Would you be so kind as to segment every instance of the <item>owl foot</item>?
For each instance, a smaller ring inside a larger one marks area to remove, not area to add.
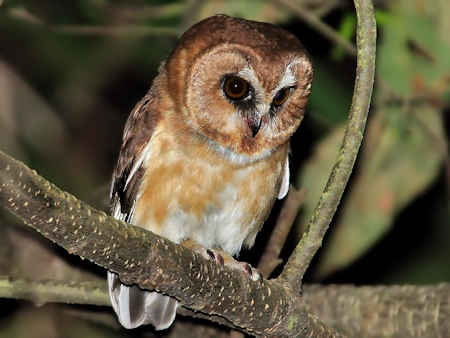
[[[237,261],[232,257],[225,253],[220,253],[216,251],[210,249],[206,249],[206,252],[210,259],[215,261],[219,265],[224,266],[224,265],[244,272],[250,280],[255,281],[262,280],[262,276],[260,272],[249,264],[245,262],[241,262]]]
[[[187,239],[180,244],[202,255],[206,259],[215,261],[216,264],[222,267],[225,266],[242,271],[247,275],[250,280],[255,281],[262,281],[262,276],[260,272],[249,264],[245,262],[240,262],[236,260],[226,252],[221,250],[217,250],[207,249],[202,246],[193,240]]]
[[[217,252],[210,249],[206,249],[206,253],[209,259],[214,260],[218,265],[223,266],[225,264],[223,256]]]
[[[254,268],[249,264],[245,262],[237,262],[241,267],[242,269],[248,276],[252,281],[262,281],[262,274],[255,268]]]

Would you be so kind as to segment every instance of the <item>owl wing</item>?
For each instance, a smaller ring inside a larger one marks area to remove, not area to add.
[[[143,163],[150,147],[152,134],[157,122],[154,118],[151,117],[152,113],[148,110],[147,106],[151,102],[151,98],[148,93],[135,107],[129,117],[125,125],[122,143],[118,160],[113,176],[110,195],[111,197],[111,211],[114,217],[127,222],[131,222],[134,211],[137,193],[141,183],[144,171]]]
[[[150,153],[152,135],[158,121],[158,116],[148,108],[152,99],[151,94],[147,94],[135,107],[126,123],[119,157],[113,177],[111,189],[111,210],[114,217],[123,221],[132,223],[137,195],[141,184],[145,169],[144,165]],[[175,299],[155,292],[145,291],[136,286],[129,286],[121,283],[117,274],[108,271],[107,277],[110,300],[121,324],[126,328],[134,328],[146,324],[153,324],[157,330],[164,329],[170,326],[175,318],[177,303]]]

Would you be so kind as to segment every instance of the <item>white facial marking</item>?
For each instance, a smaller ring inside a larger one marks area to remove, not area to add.
[[[292,60],[286,65],[286,67],[283,76],[278,85],[272,92],[272,97],[274,97],[279,90],[287,87],[291,87],[296,85],[298,83],[293,70],[292,67],[302,62],[302,58],[296,58]]]
[[[260,118],[268,112],[270,108],[270,103],[267,103],[265,99],[265,91],[259,82],[259,81],[253,68],[249,65],[238,72],[237,75],[244,79],[248,81],[254,89],[255,100],[256,104],[256,113]]]
[[[255,95],[259,95],[258,94],[263,92],[263,89],[260,84],[253,68],[249,65],[245,67],[238,72],[237,75],[242,78],[246,80],[254,87],[255,91]]]

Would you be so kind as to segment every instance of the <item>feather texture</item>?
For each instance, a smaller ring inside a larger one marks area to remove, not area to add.
[[[141,289],[137,286],[128,286],[121,283],[117,275],[108,271],[108,285],[111,302],[120,322],[122,326],[128,329],[132,329],[142,325],[151,324],[158,330],[162,330],[167,328],[171,325],[175,318],[177,305],[177,301],[173,298],[154,292],[146,291]]]
[[[117,218],[126,222],[135,223],[133,218],[139,189],[141,185],[144,171],[143,163],[147,161],[150,154],[151,138],[158,120],[157,114],[147,109],[147,105],[154,100],[152,90],[137,105],[131,113],[124,130],[123,142],[115,172],[113,178],[111,192],[111,198],[112,214]],[[177,304],[175,299],[156,292],[145,291],[136,286],[129,286],[121,283],[117,274],[107,271],[107,277],[108,289],[112,305],[122,326],[128,329],[132,329],[147,324],[152,324],[157,331],[168,328],[175,319]]]
[[[281,200],[289,191],[289,140],[302,120],[312,80],[312,66],[302,46],[294,36],[276,26],[219,15],[202,21],[187,31],[160,70],[149,91],[133,110],[125,126],[122,144],[111,188],[112,215],[117,218],[144,228],[178,243],[189,240],[205,248],[221,250],[230,255],[237,255],[243,246],[252,246],[277,197]],[[122,284],[115,272],[108,272],[108,285],[111,302],[121,324],[128,329],[151,323],[158,331],[167,328],[174,320],[178,303],[175,299],[160,293],[143,290],[136,286]],[[244,88],[242,100],[232,99],[222,83],[231,76],[237,81],[232,90]]]

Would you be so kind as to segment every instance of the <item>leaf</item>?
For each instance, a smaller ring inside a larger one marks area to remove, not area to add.
[[[439,27],[436,23],[438,13],[431,15],[429,10],[422,13],[420,5],[415,5],[410,1],[398,1],[394,7],[391,20],[386,21],[382,43],[379,48],[378,69],[379,74],[397,94],[408,96],[432,92],[439,97],[448,88],[450,75],[450,44],[440,32]],[[447,17],[450,13],[450,8],[446,7]],[[444,4],[441,9],[445,9]]]
[[[437,176],[445,154],[436,143],[436,139],[443,141],[444,135],[440,113],[428,107],[423,107],[413,116],[403,116],[398,120],[391,117],[399,114],[398,111],[391,110],[377,112],[370,124],[358,171],[347,194],[338,219],[334,222],[334,228],[329,237],[329,244],[324,248],[316,274],[320,278],[348,265],[368,251],[392,226],[395,216],[410,202],[422,192]],[[329,147],[326,139],[319,147]],[[309,174],[315,170],[310,168]]]
[[[396,215],[430,185],[435,180],[444,158],[448,156],[440,108],[447,92],[450,75],[450,48],[434,21],[437,14],[418,0],[414,1],[399,1],[392,3],[392,9],[384,18],[384,28],[378,54],[378,76],[385,84],[377,90],[375,115],[369,120],[367,136],[358,163],[358,170],[353,176],[328,237],[328,241],[321,254],[316,274],[320,278],[349,265],[364,254],[392,227]],[[305,187],[310,194],[299,222],[305,224],[326,182],[327,176],[336,157],[338,146],[342,138],[343,128],[338,128],[319,144],[299,178],[299,185]],[[392,94],[401,101],[390,100]]]

